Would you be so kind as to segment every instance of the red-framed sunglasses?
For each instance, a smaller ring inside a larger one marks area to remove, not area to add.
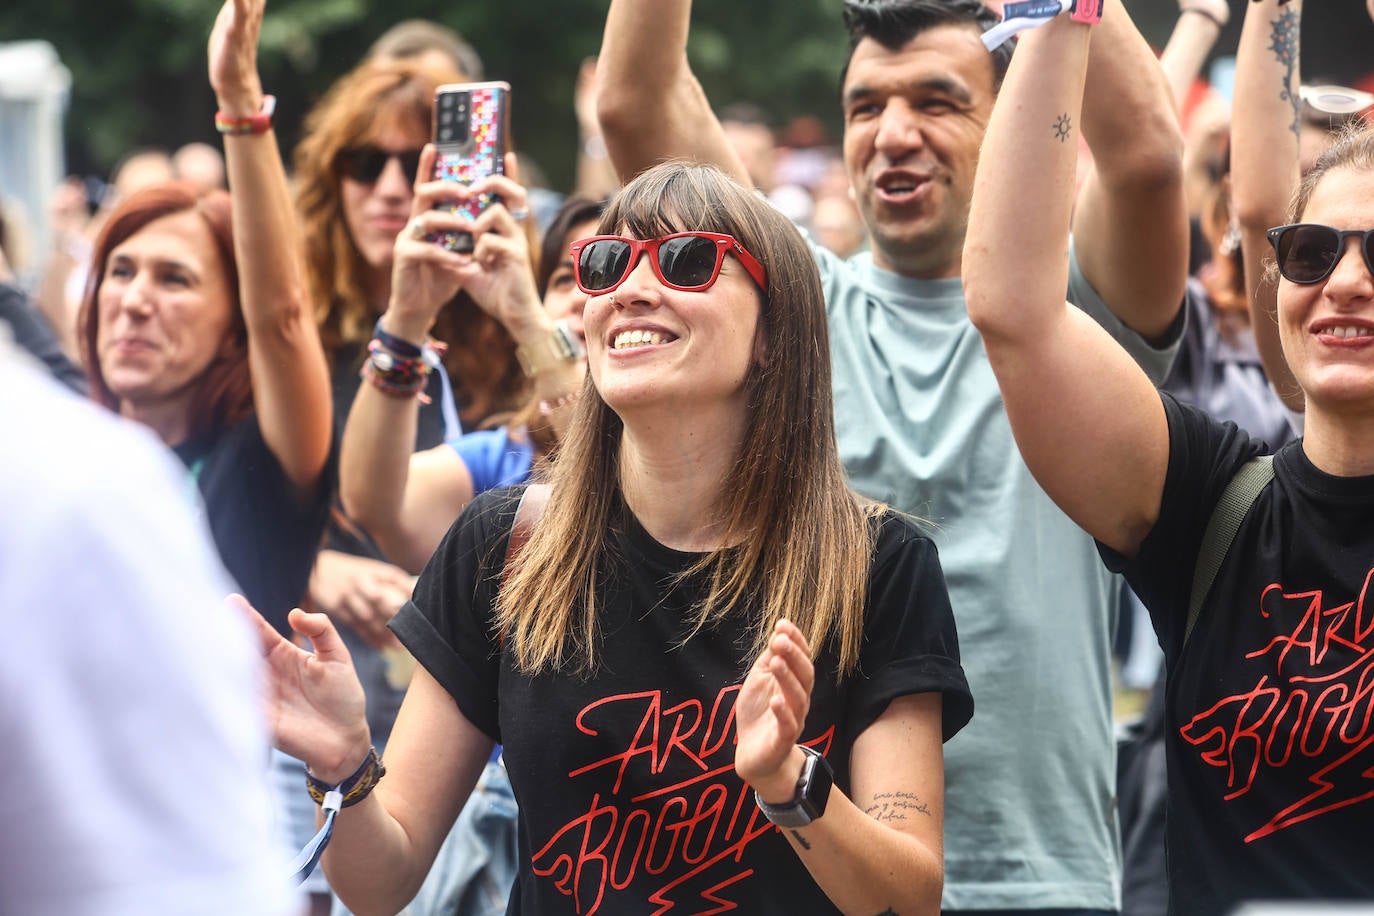
[[[760,288],[766,291],[765,271],[760,263],[738,240],[727,234],[704,232],[682,232],[645,240],[613,236],[597,236],[573,242],[570,246],[576,283],[581,291],[590,295],[604,294],[615,290],[631,272],[643,252],[648,251],[653,272],[664,285],[682,291],[700,291],[708,288],[717,280],[725,255],[733,254]]]

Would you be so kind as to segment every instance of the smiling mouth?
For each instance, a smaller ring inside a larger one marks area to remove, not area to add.
[[[1364,338],[1374,336],[1374,329],[1362,326],[1336,326],[1322,329],[1316,333],[1344,339]]]
[[[668,342],[671,338],[657,331],[636,330],[622,331],[614,337],[612,344],[612,350],[622,350],[659,345]]]

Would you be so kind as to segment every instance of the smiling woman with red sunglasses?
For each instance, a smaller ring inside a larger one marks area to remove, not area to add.
[[[1366,127],[1343,136],[1319,161],[1298,190],[1285,227],[1275,228],[1277,338],[1306,403],[1305,435],[1275,451],[1245,432],[1155,389],[1120,346],[1063,299],[1077,138],[1053,135],[1055,118],[1078,124],[1091,29],[1063,18],[1022,37],[986,134],[974,191],[963,269],[969,312],[984,341],[1022,454],[1046,493],[1099,543],[1106,565],[1124,574],[1147,608],[1165,656],[1164,750],[1168,780],[1167,862],[1172,916],[1216,916],[1251,900],[1369,900],[1374,894],[1368,851],[1374,803],[1369,776],[1374,763],[1374,344],[1374,268],[1367,245],[1374,222],[1374,132]],[[1259,0],[1248,5],[1237,68],[1234,178],[1242,217],[1253,217],[1255,197],[1285,197],[1297,172],[1296,113],[1273,90],[1286,82],[1295,101],[1298,0]],[[1272,181],[1259,195],[1248,183],[1265,170]],[[1245,241],[1247,253],[1263,251],[1263,234]]]
[[[277,683],[277,741],[309,761],[321,792],[336,784],[358,801],[339,815],[324,865],[338,894],[355,913],[396,912],[414,893],[496,739],[500,741],[521,813],[519,876],[508,913],[625,914],[724,907],[752,914],[938,912],[942,878],[943,743],[973,712],[935,547],[908,518],[858,497],[847,487],[836,449],[824,300],[814,260],[798,232],[764,201],[712,168],[669,162],[627,184],[601,220],[602,239],[574,244],[585,306],[589,374],[547,489],[491,491],[478,497],[450,531],[391,627],[420,662],[387,750],[386,777],[378,784],[357,682],[328,618],[293,611],[292,624],[316,644],[311,657],[262,628]]]

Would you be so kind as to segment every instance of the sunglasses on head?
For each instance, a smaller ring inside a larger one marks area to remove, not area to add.
[[[342,176],[363,184],[374,184],[391,159],[398,160],[407,183],[413,185],[417,176],[421,149],[389,150],[370,145],[339,149],[335,159],[336,170]]]
[[[633,270],[643,252],[648,251],[653,272],[665,286],[682,291],[699,291],[709,288],[717,279],[726,253],[733,254],[760,288],[766,290],[765,272],[758,260],[731,235],[708,232],[684,232],[643,240],[612,236],[598,236],[573,242],[570,247],[576,282],[580,290],[590,295],[607,293],[617,288]]]
[[[1374,274],[1374,253],[1371,249],[1371,240],[1374,230],[1339,230],[1325,225],[1304,223],[1276,227],[1268,230],[1267,235],[1274,249],[1278,268],[1282,277],[1296,284],[1315,284],[1327,278],[1334,270],[1343,255],[1347,237],[1358,237],[1361,241],[1360,249],[1367,269]]]

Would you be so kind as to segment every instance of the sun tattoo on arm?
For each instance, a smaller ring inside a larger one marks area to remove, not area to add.
[[[1055,136],[1061,143],[1065,142],[1070,135],[1072,130],[1072,126],[1071,119],[1067,112],[1060,115],[1056,120],[1053,126]]]

